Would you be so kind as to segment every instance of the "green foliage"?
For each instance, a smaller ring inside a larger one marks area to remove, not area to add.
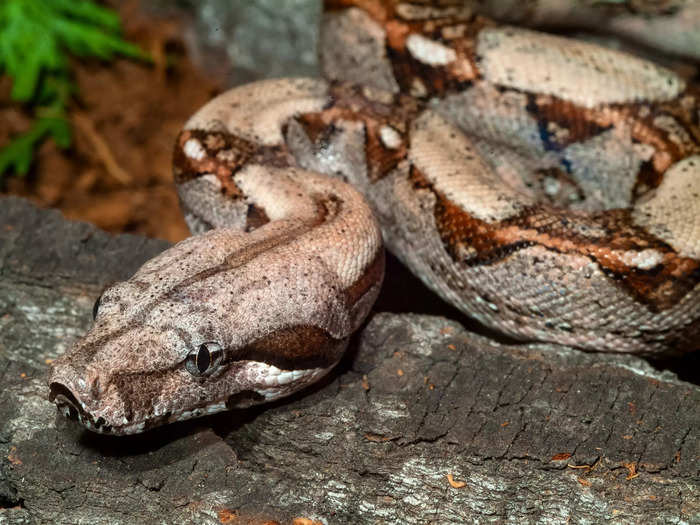
[[[66,107],[74,91],[69,68],[68,53],[81,57],[97,57],[104,60],[112,60],[117,54],[139,59],[147,59],[146,55],[135,45],[121,39],[121,25],[118,15],[113,11],[95,4],[90,0],[0,0],[0,71],[13,79],[11,98],[34,108],[36,118],[30,130],[15,138],[0,151],[0,179],[7,170],[24,175],[30,168],[36,147],[49,135],[59,147],[65,148],[71,145],[71,131],[66,114]]]

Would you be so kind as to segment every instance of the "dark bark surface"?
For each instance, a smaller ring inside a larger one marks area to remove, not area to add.
[[[93,300],[107,283],[124,278],[168,244],[133,236],[110,236],[86,224],[64,221],[57,212],[39,210],[19,199],[0,198],[0,523],[245,523],[270,520],[287,523],[298,517],[325,523],[458,523],[462,522],[557,523],[690,523],[700,521],[699,428],[700,388],[633,357],[597,355],[543,345],[506,345],[473,333],[441,316],[377,313],[358,336],[340,367],[321,384],[284,402],[168,426],[143,435],[119,438],[94,435],[59,417],[47,399],[46,366],[88,327]],[[388,293],[405,293],[405,286],[390,286]]]

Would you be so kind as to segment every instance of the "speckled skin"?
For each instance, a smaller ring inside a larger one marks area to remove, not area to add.
[[[53,366],[49,384],[56,404],[94,431],[121,434],[139,432],[156,425],[279,398],[312,383],[331,369],[376,299],[383,273],[383,250],[379,222],[388,246],[432,289],[480,322],[513,337],[573,345],[587,350],[655,354],[695,349],[700,333],[700,158],[697,91],[670,71],[614,51],[517,28],[500,27],[457,4],[438,9],[410,3],[327,0],[321,49],[327,81],[310,79],[285,79],[260,82],[230,90],[207,104],[186,125],[177,142],[173,164],[183,211],[194,235],[149,262],[128,281],[109,288],[101,297],[94,328]]]
[[[525,2],[518,0],[477,0],[470,5],[483,14],[494,17],[507,23],[537,27],[586,29],[613,34],[668,53],[685,56],[695,60],[700,59],[700,3],[695,0],[627,0],[623,2],[589,2],[577,0],[529,0]]]
[[[146,263],[131,279],[108,288],[100,299],[94,326],[68,353],[54,363],[50,381],[53,396],[61,408],[94,431],[116,434],[136,433],[160,424],[284,397],[324,376],[343,355],[348,339],[368,314],[379,290],[383,274],[383,251],[380,229],[365,199],[350,185],[294,166],[279,131],[281,124],[299,112],[322,107],[328,101],[323,84],[314,80],[262,82],[223,95],[200,110],[185,126],[175,156],[183,208],[193,231],[201,231]],[[219,127],[220,110],[238,102],[246,105],[225,128],[226,140],[232,135],[261,152],[273,147],[277,160],[271,164],[245,159],[235,173],[231,172],[237,153],[225,146]],[[193,375],[186,366],[187,357],[196,354],[201,345],[212,341],[223,349],[223,358],[204,375]],[[215,147],[229,171],[211,167]],[[199,168],[212,173],[199,176]]]

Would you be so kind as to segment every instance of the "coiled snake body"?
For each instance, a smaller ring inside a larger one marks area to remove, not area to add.
[[[194,115],[178,138],[174,157],[176,182],[188,223],[194,235],[145,264],[130,280],[108,288],[98,301],[94,328],[54,365],[50,379],[51,397],[61,409],[94,431],[117,434],[140,432],[152,426],[283,397],[322,377],[340,359],[348,340],[369,312],[381,286],[384,264],[382,241],[435,292],[487,326],[516,338],[566,344],[593,351],[659,354],[693,348],[700,333],[700,141],[697,91],[673,72],[632,56],[585,43],[492,23],[461,6],[327,0],[321,54],[327,79],[268,80],[239,87],[218,96]]]

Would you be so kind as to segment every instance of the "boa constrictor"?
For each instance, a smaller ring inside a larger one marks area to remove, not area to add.
[[[280,398],[316,381],[338,363],[351,335],[367,316],[379,291],[384,271],[383,237],[389,248],[434,291],[485,325],[516,338],[565,344],[591,351],[655,354],[692,348],[700,334],[700,138],[698,127],[698,91],[673,72],[641,59],[586,43],[496,24],[460,5],[431,6],[421,3],[328,0],[326,6],[321,53],[327,79],[267,80],[232,89],[211,101],[191,118],[178,138],[174,158],[176,180],[184,213],[194,235],[146,263],[130,280],[108,287],[96,304],[96,321],[87,335],[54,364],[49,381],[52,398],[60,409],[94,431],[115,434],[137,433],[157,425]]]

